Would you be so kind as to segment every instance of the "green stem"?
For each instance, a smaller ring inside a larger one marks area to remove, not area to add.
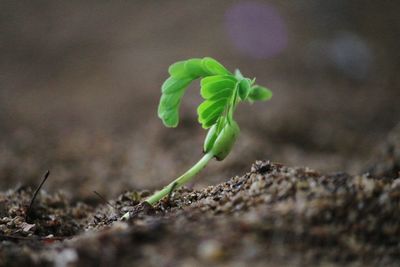
[[[237,98],[238,90],[239,83],[236,83],[234,92],[232,97],[227,116],[228,121],[231,123],[233,120],[233,114],[236,107],[237,102]]]
[[[214,156],[210,151],[209,153],[205,154],[196,164],[185,173],[181,176],[176,179],[161,190],[157,192],[156,192],[151,196],[145,200],[149,204],[153,205],[156,203],[165,196],[167,195],[173,190],[177,188],[190,181],[195,175],[201,171]]]

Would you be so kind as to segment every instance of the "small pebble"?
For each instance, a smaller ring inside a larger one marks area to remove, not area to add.
[[[218,262],[222,260],[224,255],[223,249],[221,243],[215,240],[208,240],[201,242],[198,247],[197,252],[200,258],[206,261]]]

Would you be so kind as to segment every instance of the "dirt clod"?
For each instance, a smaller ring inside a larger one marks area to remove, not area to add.
[[[396,128],[389,133],[388,137],[384,143],[380,145],[375,154],[370,161],[367,167],[365,168],[367,172],[376,177],[386,178],[393,179],[400,177],[400,124],[398,124]]]

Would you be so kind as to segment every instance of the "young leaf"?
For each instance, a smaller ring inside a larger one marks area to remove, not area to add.
[[[163,116],[164,114],[163,123],[168,127],[175,127],[177,126],[179,121],[179,117],[178,110],[176,109],[172,109],[164,111]]]
[[[201,95],[204,99],[208,99],[210,98],[222,90],[228,89],[233,90],[237,81],[236,80],[236,79],[231,76],[225,75],[218,75],[214,76],[210,76],[202,79],[201,82],[201,92],[200,90]]]
[[[185,71],[193,77],[199,78],[200,77],[204,77],[208,76],[208,74],[207,70],[204,69],[202,63],[202,59],[194,58],[195,59],[190,59],[186,61],[184,65]]]
[[[205,100],[197,109],[199,121],[202,125],[202,127],[206,129],[210,127],[214,124],[227,108],[230,102],[234,92],[236,85],[237,81],[234,77],[227,75],[217,75],[213,76],[210,76],[202,79],[201,84],[201,95]]]
[[[202,63],[203,69],[207,71],[209,75],[229,75],[231,74],[225,67],[215,60],[209,57],[205,57],[204,59],[203,57]]]
[[[170,76],[163,84],[161,89],[162,93],[158,109],[158,115],[162,120],[165,126],[170,127],[176,127],[179,122],[179,111],[181,100],[189,84],[194,80],[201,77],[220,75],[224,75],[226,76],[231,75],[229,71],[218,62],[211,58],[207,57],[202,59],[195,58],[183,61],[179,61],[171,65],[168,70]],[[205,125],[209,125],[215,119],[213,118],[208,119]],[[210,92],[204,92],[211,97],[215,94]],[[223,95],[218,95],[218,99],[212,99],[216,101]],[[227,79],[235,79],[231,76]]]
[[[200,83],[202,87],[210,83],[217,82],[221,80],[228,80],[232,82],[232,83],[236,83],[237,81],[237,80],[234,76],[230,75],[211,75],[213,76],[208,76],[202,79]]]
[[[240,99],[244,101],[248,96],[250,92],[251,86],[251,80],[247,78],[243,79],[242,79],[239,84],[239,90],[238,92]]]
[[[173,77],[169,77],[163,84],[161,89],[163,94],[168,94],[175,93],[184,89],[191,83],[192,79],[190,78],[178,79]]]
[[[191,75],[186,71],[185,66],[186,61],[178,61],[170,66],[168,70],[169,73],[171,77],[178,79],[186,78],[190,78]]]
[[[166,80],[162,86],[162,94],[158,108],[158,114],[159,118],[163,121],[164,125],[168,127],[177,127],[179,120],[179,111],[180,103],[186,88],[192,80],[191,78],[179,79],[171,77]]]
[[[248,96],[248,99],[251,101],[264,101],[269,100],[272,96],[273,95],[271,91],[268,89],[267,88],[256,85],[257,86],[252,87]]]
[[[226,98],[230,98],[232,95],[232,88],[226,88],[218,91],[213,94],[209,94],[207,98],[206,99],[211,101],[215,101],[219,99]],[[204,96],[203,97],[204,99]]]
[[[205,129],[209,128],[210,127],[216,122],[223,112],[225,108],[227,103],[227,98],[223,98],[215,101],[205,100],[198,108],[197,110],[199,118],[199,121]]]

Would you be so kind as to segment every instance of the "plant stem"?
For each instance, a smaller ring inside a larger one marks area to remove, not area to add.
[[[157,192],[156,192],[151,196],[144,201],[150,204],[150,205],[154,205],[156,203],[161,199],[169,194],[173,190],[177,188],[190,181],[195,175],[201,171],[214,156],[214,154],[210,152],[209,152],[203,156],[196,164],[185,173],[176,179],[161,190]],[[130,218],[131,216],[130,212],[126,212],[121,218],[121,220],[126,220]]]
[[[182,175],[169,184],[161,190],[157,192],[156,192],[151,196],[145,200],[149,204],[153,205],[156,203],[165,196],[169,194],[171,190],[175,189],[190,181],[195,175],[201,171],[214,156],[210,151],[209,153],[205,154],[195,165]]]

